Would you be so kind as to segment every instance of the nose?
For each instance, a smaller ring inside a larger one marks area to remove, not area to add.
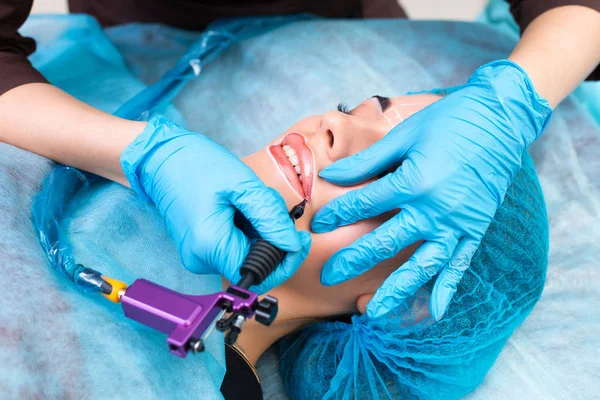
[[[353,116],[334,110],[324,113],[317,128],[316,134],[322,146],[326,147],[326,152],[331,162],[350,156],[364,149],[373,143],[378,139],[377,130],[373,125],[373,120],[369,125],[369,121],[357,116]]]

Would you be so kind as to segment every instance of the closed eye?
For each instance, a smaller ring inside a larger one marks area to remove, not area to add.
[[[380,105],[382,112],[385,112],[389,106],[390,106],[391,102],[389,98],[384,96],[375,95],[370,98],[374,98],[377,99]],[[352,115],[350,110],[347,104],[340,102],[337,106],[338,111],[348,115]]]

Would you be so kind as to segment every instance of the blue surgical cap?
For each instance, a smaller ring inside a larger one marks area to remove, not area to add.
[[[351,322],[324,322],[313,325],[282,340],[280,344],[282,355],[281,370],[287,391],[293,399],[456,399],[475,389],[482,381],[511,334],[522,322],[540,298],[545,283],[548,249],[548,222],[543,196],[531,158],[526,154],[521,171],[516,176],[506,196],[460,284],[445,316],[437,323],[426,321],[410,324],[411,302],[391,316],[380,320],[370,320],[364,315],[352,317]]]

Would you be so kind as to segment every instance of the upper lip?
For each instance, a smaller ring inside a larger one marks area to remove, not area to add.
[[[276,145],[269,146],[268,150],[279,169],[284,175],[288,182],[301,198],[310,200],[312,194],[314,174],[314,159],[312,151],[307,145],[305,137],[298,133],[291,133],[287,135]],[[302,177],[301,182],[292,164],[283,150],[284,145],[290,146],[296,154],[299,160],[300,173]]]

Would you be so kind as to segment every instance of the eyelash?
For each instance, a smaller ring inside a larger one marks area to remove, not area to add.
[[[341,102],[337,105],[337,109],[338,111],[349,115],[349,112],[350,110],[347,104]]]

